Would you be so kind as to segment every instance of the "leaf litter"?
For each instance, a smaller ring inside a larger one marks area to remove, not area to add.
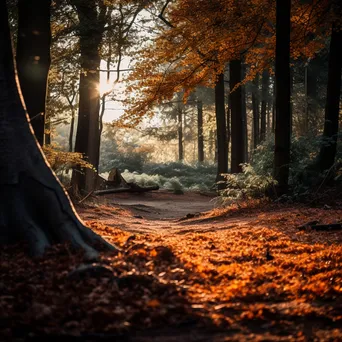
[[[284,340],[305,341],[309,340],[342,341],[342,231],[321,232],[298,228],[313,220],[322,223],[342,222],[342,211],[311,208],[277,207],[251,208],[217,210],[185,223],[169,222],[170,228],[157,233],[151,231],[134,233],[116,228],[114,223],[110,226],[101,222],[101,217],[87,222],[92,229],[123,249],[118,255],[102,254],[99,263],[87,269],[82,254],[74,254],[67,245],[54,246],[41,259],[30,259],[22,246],[4,247],[0,252],[0,335],[3,340],[24,340],[50,336],[80,338],[84,340],[101,340],[107,337],[137,341],[179,341]],[[113,209],[115,223],[135,218]],[[161,225],[160,221],[143,221],[138,227],[150,224]],[[240,219],[243,224],[231,224],[232,217],[238,223]],[[87,214],[97,215],[90,207]],[[110,214],[110,207],[105,210]]]

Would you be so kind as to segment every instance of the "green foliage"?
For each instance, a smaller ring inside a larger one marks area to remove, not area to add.
[[[260,198],[264,197],[269,190],[276,185],[276,182],[270,174],[258,174],[254,168],[249,164],[242,164],[242,173],[234,174],[223,174],[224,180],[226,184],[226,189],[222,190],[220,194],[224,202],[224,203],[243,200],[247,200],[253,198]]]
[[[153,186],[157,185],[161,188],[176,192],[180,192],[184,190],[184,187],[177,177],[167,178],[163,176],[157,174],[149,175],[145,173],[139,174],[136,172],[131,173],[127,170],[121,174],[128,183],[132,182],[137,184],[142,187]]]
[[[207,165],[203,164],[189,165],[181,163],[170,163],[164,164],[148,163],[143,166],[144,172],[136,172],[138,171],[131,172],[127,169],[121,174],[127,182],[133,182],[143,187],[146,186],[152,186],[157,185],[161,188],[180,193],[185,190],[196,191],[201,191],[210,190],[215,185],[216,169],[216,165]],[[101,175],[105,178],[109,176],[105,173]]]
[[[289,182],[290,186],[295,187],[302,182],[303,174],[307,168],[315,162],[321,142],[321,138],[317,137],[298,137],[300,138],[293,137],[291,144],[291,152],[290,175]],[[254,150],[251,162],[251,164],[258,175],[272,175],[273,171],[274,145],[274,135],[269,135],[265,141]]]
[[[157,174],[170,179],[170,178],[177,177],[185,189],[196,191],[197,190],[208,190],[214,188],[217,169],[215,164],[196,164],[192,165],[186,164],[179,162],[173,162],[169,163],[164,163],[160,164],[154,163],[149,163],[145,165],[143,169],[145,173],[150,174]]]
[[[274,145],[274,135],[269,135],[266,140],[254,150],[250,164],[244,164],[242,174],[228,174],[224,175],[227,188],[220,193],[224,201],[235,201],[244,200],[252,198],[259,198],[266,195],[274,194],[272,188],[277,184],[272,177],[273,171]],[[328,178],[329,169],[321,174],[317,163],[318,153],[322,144],[330,144],[331,140],[320,137],[307,136],[307,137],[292,138],[291,149],[290,178],[289,176],[290,194],[285,197],[291,199],[300,200],[319,188]],[[337,149],[337,154],[334,173],[336,182],[340,179],[342,160],[342,146],[338,142]]]

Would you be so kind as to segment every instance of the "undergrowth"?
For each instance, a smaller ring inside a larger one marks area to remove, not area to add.
[[[145,164],[143,168],[143,172],[139,172],[128,170],[127,169],[121,174],[127,182],[133,182],[143,187],[148,186],[153,186],[157,185],[161,188],[174,191],[208,191],[215,187],[216,167],[215,165],[197,164],[193,165],[185,164],[178,162],[171,163],[163,164],[151,163]],[[100,174],[105,178],[109,177],[107,172]]]

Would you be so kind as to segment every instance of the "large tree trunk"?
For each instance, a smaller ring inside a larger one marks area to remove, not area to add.
[[[95,258],[98,254],[92,245],[104,246],[112,251],[114,247],[83,225],[76,213],[65,191],[46,162],[41,150],[34,137],[20,97],[16,83],[6,5],[6,1],[0,1],[0,130],[1,134],[0,147],[0,191],[2,198],[0,204],[0,243],[24,242],[28,245],[32,255],[42,255],[47,247],[55,243],[69,242],[73,247],[84,249],[88,258]]]
[[[41,146],[44,144],[45,116],[45,102],[48,73],[50,65],[50,42],[51,38],[50,21],[50,8],[51,0],[19,0],[18,5],[18,36],[16,57],[18,74],[22,93],[25,101],[26,106],[36,138]]]
[[[234,91],[234,87],[241,82],[241,60],[234,60],[230,62],[230,79],[231,99],[231,173],[238,173],[242,171],[241,165],[244,161],[244,155],[245,151],[244,142],[244,131],[242,113],[242,93],[241,86],[238,86]]]
[[[275,73],[276,107],[275,146],[274,159],[274,176],[278,183],[277,190],[279,195],[286,193],[288,188],[290,153],[291,119],[291,108],[290,104],[291,98],[290,49],[290,26],[291,0],[277,0],[276,5],[276,50]]]
[[[335,161],[338,129],[339,121],[339,105],[340,99],[341,79],[342,57],[342,52],[341,48],[342,44],[342,32],[338,25],[334,23],[332,29],[329,55],[328,80],[325,113],[325,119],[323,135],[324,139],[320,150],[319,159],[319,163],[321,171],[328,170],[332,167]],[[336,17],[340,19],[342,14],[342,5],[336,3]]]
[[[90,164],[98,171],[99,159],[100,136],[99,129],[100,128],[99,121],[100,99],[99,88],[100,74],[99,72],[101,59],[99,54],[99,50],[102,39],[103,22],[99,18],[97,7],[95,2],[89,2],[74,0],[72,1],[76,7],[80,24],[79,34],[81,57],[81,71],[79,87],[79,106],[78,121],[75,145],[75,152],[79,152],[84,154]],[[82,190],[91,191],[94,189],[97,171],[87,169],[85,170],[75,170],[73,173],[72,185],[76,193]]]
[[[197,115],[198,135],[198,162],[201,163],[204,161],[204,147],[203,128],[203,104],[201,100],[197,100]]]
[[[216,182],[222,181],[223,177],[220,175],[228,172],[228,153],[227,142],[226,127],[225,106],[225,102],[224,75],[222,72],[218,77],[215,87],[215,112],[216,116],[217,138],[217,159],[218,163],[217,174]],[[218,184],[218,189],[222,189],[226,186],[222,183]]]

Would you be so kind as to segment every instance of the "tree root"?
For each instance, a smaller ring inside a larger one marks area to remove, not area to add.
[[[19,183],[8,185],[0,185],[1,194],[3,199],[0,205],[0,243],[13,242],[24,242],[28,244],[29,249],[31,256],[42,256],[48,247],[54,244],[63,243],[70,243],[75,250],[84,250],[86,260],[97,260],[99,254],[99,250],[118,252],[118,248],[108,242],[100,236],[93,232],[90,228],[86,227],[77,215],[61,187],[59,192],[46,186],[39,181],[25,175],[21,175]]]

